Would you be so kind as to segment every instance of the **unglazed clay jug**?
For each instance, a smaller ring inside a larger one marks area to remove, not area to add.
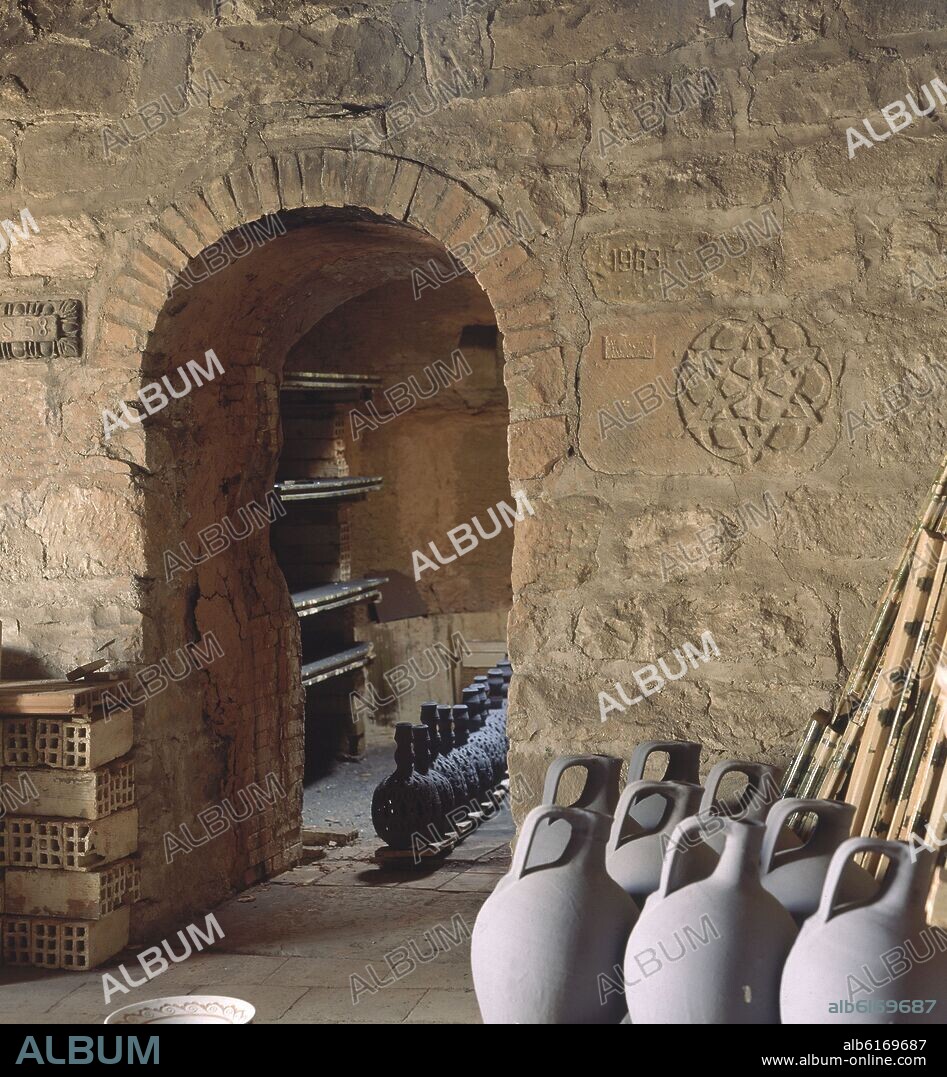
[[[610,820],[606,815],[578,808],[549,805],[535,808],[525,820],[505,884],[497,888],[484,902],[472,932],[471,959],[474,985],[483,1020],[488,1024],[618,1024],[626,1011],[619,992],[601,993],[601,978],[615,979],[615,966],[620,966],[626,940],[638,914],[633,902],[605,872],[604,855]],[[537,835],[551,824],[569,833],[562,856],[555,864],[536,864],[531,856]]]
[[[943,1022],[947,976],[947,934],[926,924],[924,908],[932,876],[933,858],[928,852],[918,855],[905,843],[859,836],[841,843],[830,863],[818,909],[805,923],[785,965],[781,994],[782,1022],[788,1024],[926,1024]],[[864,901],[845,904],[839,897],[850,859],[860,852],[882,853],[890,862],[876,894]],[[913,1007],[914,1000],[938,1000],[935,1006]],[[898,1004],[913,1003],[905,1013]]]
[[[426,777],[415,772],[412,742],[413,731],[411,723],[397,723],[395,729],[395,771],[375,788],[372,801],[372,820],[377,834],[391,847],[397,849],[411,849],[413,840],[431,841],[433,836],[431,828],[443,824],[443,808],[437,793],[437,787]]]
[[[681,781],[632,781],[622,793],[615,811],[606,853],[606,867],[609,874],[641,908],[646,898],[658,888],[665,853],[670,835],[683,820],[693,815],[700,803],[702,792],[701,786]],[[642,826],[637,820],[636,808],[645,800],[656,803],[659,809],[648,814],[655,823],[651,826]],[[687,851],[691,855],[708,854],[706,845],[700,843],[695,849]]]
[[[813,799],[787,798],[775,803],[768,813],[761,854],[761,882],[765,889],[776,897],[793,916],[799,925],[818,908],[829,863],[839,845],[849,837],[855,810],[854,806],[843,802]],[[872,875],[851,860],[846,865],[840,889],[839,900],[847,902],[869,898],[876,891],[876,882]],[[801,813],[814,818],[814,825],[801,846],[779,849],[778,845],[784,828],[792,816]]]
[[[584,772],[582,790],[569,806],[597,812],[612,817],[618,802],[621,780],[621,760],[611,756],[595,754],[579,754],[559,757],[551,763],[546,772],[542,804],[547,805],[555,804],[564,777],[569,770],[579,770]]]
[[[698,742],[676,741],[645,741],[636,747],[630,759],[626,778],[627,785],[644,780],[647,762],[652,755],[660,753],[667,755],[667,763],[660,781],[673,781],[699,785],[699,771],[701,746]],[[656,828],[665,810],[665,803],[659,798],[648,797],[637,802],[632,813],[633,819],[643,827],[650,830]]]
[[[718,817],[736,819],[748,822],[764,822],[771,805],[779,798],[778,768],[770,765],[738,760],[723,760],[711,769],[704,784],[704,793],[698,814],[705,820],[704,835],[707,842],[716,852],[720,853],[725,839],[724,832],[719,828]],[[747,783],[737,796],[724,801],[720,795],[720,788],[726,776],[735,773],[745,775]],[[795,837],[784,832],[781,838],[781,847],[801,844]]]
[[[798,931],[788,911],[759,884],[759,858],[764,829],[761,824],[722,819],[723,851],[710,876],[694,880],[694,862],[689,849],[702,838],[701,822],[693,816],[677,827],[663,865],[660,885],[647,904],[629,938],[624,965],[626,994],[631,1023],[738,1024],[778,1023],[780,973]]]
[[[610,756],[593,754],[562,756],[551,763],[546,772],[542,800],[543,806],[556,804],[564,776],[570,771],[577,771],[583,774],[583,785],[578,795],[569,806],[597,812],[609,817],[609,825],[619,798],[621,771],[621,760]],[[556,860],[562,851],[564,835],[550,828],[542,828],[534,841],[533,854],[535,861]]]

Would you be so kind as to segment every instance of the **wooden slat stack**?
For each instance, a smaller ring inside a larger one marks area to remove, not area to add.
[[[947,531],[947,461],[945,457],[926,509],[910,536],[897,569],[879,601],[870,630],[833,715],[813,718],[786,778],[785,795],[846,800],[857,808],[852,833],[908,841],[912,835],[931,844],[944,838],[947,785],[944,768],[947,751]],[[881,869],[877,859],[868,858],[867,867]]]
[[[113,675],[93,675],[80,680],[0,682],[0,773],[4,810],[0,823],[2,956],[4,963],[81,970],[93,968],[122,949],[128,941],[129,905],[139,897],[138,829],[132,749],[132,716],[129,710],[102,707],[103,692],[116,692],[123,682]]]

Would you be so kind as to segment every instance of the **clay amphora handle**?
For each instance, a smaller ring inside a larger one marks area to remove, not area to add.
[[[564,856],[576,848],[586,851],[583,847],[595,840],[604,841],[608,825],[607,817],[599,813],[578,808],[555,805],[541,805],[530,812],[526,818],[513,856],[508,878],[514,882],[527,874],[567,862],[572,856]],[[528,860],[537,829],[541,823],[564,819],[570,824],[572,832],[564,853],[557,861],[540,863],[528,868]]]
[[[680,823],[688,809],[688,804],[696,785],[669,781],[641,780],[631,782],[622,793],[615,814],[608,845],[609,850],[616,850],[634,840],[662,831],[678,812],[682,817],[675,822]],[[665,807],[653,828],[646,827],[631,817],[632,808],[642,800],[653,795],[660,796],[665,802]]]
[[[831,861],[826,875],[819,906],[813,916],[825,923],[842,911],[870,906],[874,909],[891,916],[903,916],[913,901],[923,907],[933,868],[935,857],[928,853],[918,855],[907,843],[871,837],[854,837],[846,840],[838,848]],[[838,905],[839,891],[848,862],[860,852],[872,852],[886,856],[890,862],[881,885],[876,894],[863,901]]]
[[[750,807],[756,807],[756,811],[743,810],[738,817],[746,820],[763,819],[767,812],[758,810],[779,797],[779,791],[776,779],[778,768],[771,765],[738,760],[724,760],[713,767],[707,777],[704,794],[700,808],[701,814],[720,814],[717,803],[717,794],[723,778],[729,773],[741,773],[747,777],[748,783],[744,795],[750,798]],[[771,782],[772,797],[767,797],[763,787]]]
[[[801,858],[830,853],[843,840],[849,836],[855,812],[854,806],[846,802],[807,798],[786,798],[776,802],[767,814],[765,822],[766,828],[761,851],[761,876],[778,867],[782,867]],[[814,828],[806,841],[799,847],[787,848],[777,851],[777,844],[788,819],[796,812],[815,815]]]
[[[668,758],[667,767],[661,780],[687,782],[698,784],[701,746],[698,742],[678,741],[656,741],[644,741],[636,747],[630,759],[627,775],[627,783],[643,780],[646,765],[650,756],[658,752],[667,754]]]
[[[557,758],[549,767],[546,774],[543,795],[543,805],[555,805],[561,779],[566,771],[573,768],[585,769],[585,781],[582,791],[571,807],[595,811],[611,816],[615,810],[618,797],[621,761],[614,757],[602,755],[571,755]]]
[[[708,833],[714,832],[715,825],[722,829],[725,825],[723,820],[705,817],[699,814],[683,820],[674,830],[670,838],[663,862],[660,881],[656,893],[659,899],[663,899],[690,882],[697,880],[688,878],[688,869],[693,863],[695,858],[687,856],[688,851],[705,842]]]

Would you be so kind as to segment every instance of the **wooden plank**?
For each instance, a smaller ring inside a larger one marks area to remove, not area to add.
[[[947,548],[942,538],[931,535],[930,553],[936,560],[925,607],[915,642],[879,763],[875,784],[871,791],[865,815],[864,832],[874,836],[884,837],[888,831],[902,776],[896,764],[907,747],[913,722],[919,718],[918,709],[923,710],[934,677],[934,665],[924,660],[936,621],[942,623],[942,599],[945,570],[947,566]],[[887,862],[879,857],[871,857],[872,867],[879,868]]]
[[[941,839],[945,837],[945,823],[944,814],[947,809],[947,699],[943,698],[937,725],[938,733],[920,779],[918,792],[918,807],[914,814],[908,817],[909,832],[926,841],[931,837]]]
[[[423,848],[415,850],[396,850],[384,845],[375,850],[374,858],[381,867],[405,870],[422,870],[443,859],[455,848],[456,842],[449,841],[427,843]]]
[[[924,838],[929,806],[933,801],[943,773],[944,758],[947,753],[947,696],[941,694],[938,698],[929,736],[924,745],[923,754],[917,774],[914,779],[899,837],[906,841],[913,832]]]
[[[303,845],[309,846],[318,845],[326,845],[333,843],[339,846],[343,846],[353,843],[358,837],[359,831],[355,829],[338,829],[310,827],[304,826],[301,829],[301,837]]]
[[[862,700],[850,717],[842,732],[838,737],[828,765],[816,774],[816,778],[806,795],[818,799],[836,799],[849,781],[857,754],[860,739],[867,715],[871,708],[878,688],[882,666],[878,665]]]
[[[939,532],[947,518],[947,454],[941,462],[939,475],[932,484],[928,501],[920,520],[909,534],[895,572],[888,582],[875,608],[872,623],[831,719],[815,748],[804,742],[800,751],[808,754],[807,765],[790,768],[793,781],[784,788],[783,795],[835,797],[839,794],[857,751],[862,726],[869,709],[866,699],[871,684],[876,681],[877,669],[890,638],[892,628],[899,609],[920,534],[925,529]],[[853,727],[857,716],[862,720]]]
[[[947,867],[942,867],[935,871],[926,907],[926,917],[929,924],[947,930]]]
[[[129,684],[129,679],[116,675],[108,678],[70,682],[66,680],[24,681],[0,682],[0,714],[54,714],[89,715],[98,706],[105,691],[118,689],[122,684]]]
[[[871,794],[876,780],[890,724],[901,693],[904,677],[915,648],[916,627],[922,619],[930,596],[930,565],[937,560],[932,554],[936,544],[937,552],[944,541],[924,531],[919,539],[904,594],[883,659],[883,667],[874,699],[867,715],[846,797],[857,808],[852,828],[852,834],[863,834],[867,819]]]
[[[918,707],[916,720],[900,748],[900,758],[896,760],[898,785],[888,823],[886,837],[891,840],[906,839],[909,833],[908,822],[920,809],[923,799],[923,790],[929,773],[931,756],[940,735],[944,686],[940,667],[944,660],[947,647],[947,595],[942,589],[929,645],[925,655],[925,672],[922,687],[924,698]]]

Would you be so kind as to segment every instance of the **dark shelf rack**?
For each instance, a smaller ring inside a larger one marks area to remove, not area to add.
[[[340,647],[345,649],[313,661],[303,661],[301,668],[302,685],[307,688],[362,669],[374,660],[374,648],[370,642],[356,643],[353,638],[350,609],[358,604],[381,599],[381,587],[389,581],[382,576],[305,586],[309,580],[299,579],[304,588],[291,594],[296,613],[314,635],[308,642],[318,649]],[[323,421],[342,405],[369,400],[382,383],[379,376],[318,371],[294,371],[286,373],[280,388],[282,415],[297,420],[312,415]],[[344,503],[363,500],[368,494],[383,488],[382,476],[316,477],[279,479],[274,485],[281,502],[295,504],[302,521],[313,515],[320,517],[335,504],[339,514],[344,514]],[[347,752],[358,755],[358,746],[365,736],[362,719],[352,720]],[[330,616],[323,622],[312,620],[313,615],[340,611],[344,626],[327,635],[325,629],[337,620]],[[307,731],[307,773],[310,748]]]
[[[297,613],[300,618],[367,601],[379,601],[381,597],[381,586],[388,582],[388,578],[372,577],[328,584],[293,593],[291,597]]]
[[[372,661],[374,656],[373,645],[369,643],[362,643],[331,656],[303,664],[301,669],[303,686],[308,686],[324,682],[336,676],[362,668]]]
[[[343,500],[362,497],[369,492],[380,489],[383,483],[383,478],[379,476],[370,477],[348,477],[281,480],[274,485],[281,501]]]
[[[381,386],[381,377],[370,375],[330,373],[326,372],[291,372],[286,375],[280,388],[283,393],[296,393],[317,394],[334,403],[369,399],[373,391]]]

